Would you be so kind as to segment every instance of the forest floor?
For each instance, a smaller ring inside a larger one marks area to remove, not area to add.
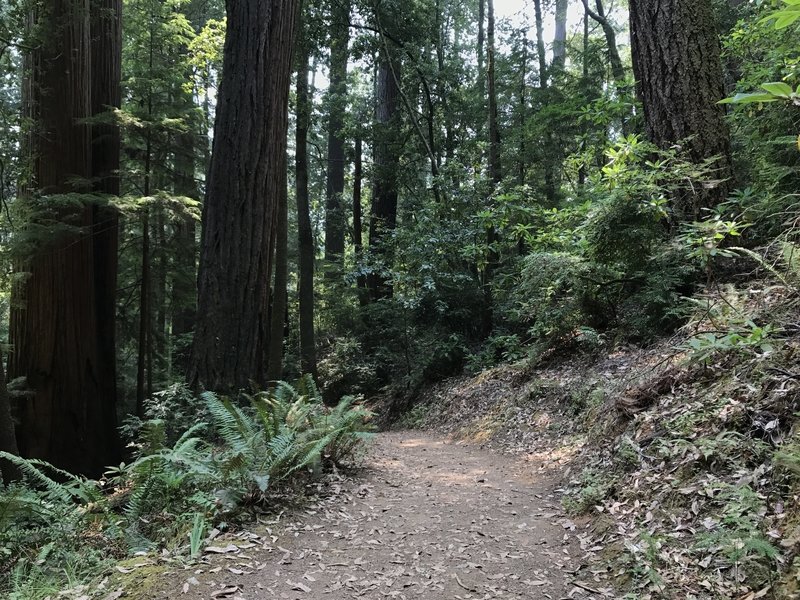
[[[215,539],[198,564],[164,570],[147,593],[128,590],[130,597],[154,599],[319,599],[360,598],[484,599],[497,598],[597,599],[613,595],[609,589],[597,589],[581,572],[580,526],[564,515],[555,487],[562,464],[549,453],[538,456],[508,456],[482,449],[475,444],[450,441],[420,432],[380,433],[361,470],[352,477],[333,478],[320,501],[286,514],[261,529]]]
[[[762,342],[707,349],[709,324],[701,320],[648,348],[625,346],[592,355],[578,353],[533,365],[523,362],[451,379],[423,389],[406,408],[400,423],[405,430],[380,434],[359,471],[314,484],[311,499],[250,531],[217,536],[200,561],[186,566],[170,554],[127,562],[123,597],[132,600],[191,599],[256,599],[425,598],[450,600],[635,598],[639,600],[717,600],[800,599],[800,374],[796,373],[800,346],[800,306],[777,285],[728,291],[723,303],[759,322],[771,323],[781,332]],[[373,402],[377,414],[388,414],[393,397]],[[107,589],[121,589],[113,578]]]

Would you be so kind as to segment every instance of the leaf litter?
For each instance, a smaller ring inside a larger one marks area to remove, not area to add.
[[[279,522],[247,532],[219,534],[198,563],[167,573],[154,600],[181,597],[188,600],[227,599],[335,600],[349,598],[412,600],[451,598],[460,600],[521,599],[526,598],[592,600],[613,597],[610,588],[582,581],[589,576],[580,540],[586,525],[576,521],[565,530],[566,515],[560,505],[553,478],[543,476],[531,462],[417,432],[381,433],[369,455],[368,466],[352,478],[333,478],[313,504],[283,515]]]

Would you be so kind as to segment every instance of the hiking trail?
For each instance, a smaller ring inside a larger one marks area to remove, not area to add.
[[[421,432],[395,432],[377,435],[360,473],[332,484],[327,497],[251,531],[215,539],[199,564],[168,571],[153,598],[285,600],[363,599],[583,599],[613,597],[611,590],[602,589],[579,570],[582,554],[575,524],[564,515],[554,488],[559,477],[534,460],[490,452],[475,445],[449,441]]]

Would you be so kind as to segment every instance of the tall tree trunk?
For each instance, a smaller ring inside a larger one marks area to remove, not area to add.
[[[494,0],[488,0],[487,53],[487,71],[488,105],[489,151],[489,176],[496,187],[502,180],[502,172],[500,152],[500,136],[498,122],[498,108],[496,84],[495,37],[495,23]]]
[[[308,67],[309,55],[308,42],[304,26],[303,36],[297,48],[302,52],[297,61],[297,128],[295,140],[295,179],[297,203],[297,220],[299,267],[298,295],[300,303],[300,370],[304,373],[309,373],[317,380],[317,361],[316,338],[314,334],[314,256],[316,252],[314,248],[314,236],[311,223],[308,189],[308,134],[311,116],[311,100],[308,87]]]
[[[150,214],[152,209],[147,203],[143,208],[141,223],[142,229],[139,304],[139,326],[137,364],[136,413],[139,418],[144,418],[144,401],[152,392],[152,344],[151,299],[152,287]],[[145,138],[145,146],[143,184],[142,188],[144,197],[149,199],[152,193],[153,153],[153,138],[152,131],[148,129]],[[148,73],[154,73],[155,42],[153,26],[149,28],[148,46]],[[148,122],[153,122],[153,84],[148,86],[146,102]]]
[[[270,250],[273,244],[272,233],[281,190],[288,123],[288,95],[299,0],[226,0],[227,28],[212,155],[204,204],[199,277],[198,317],[188,378],[192,385],[220,391],[230,391],[265,382],[265,341],[262,336],[266,328],[269,296]]]
[[[544,30],[542,6],[542,0],[534,0],[534,12],[536,28],[536,37],[537,51],[539,66],[539,80],[541,89],[547,89],[548,85],[548,70],[546,50],[544,36]]]
[[[188,366],[188,349],[185,338],[193,331],[196,309],[197,262],[196,227],[195,220],[189,216],[178,218],[174,226],[175,267],[173,275],[171,295],[171,326],[173,354],[172,358],[174,369],[184,373]],[[196,162],[197,132],[191,131],[180,136],[175,157],[175,194],[197,200],[200,195],[195,177]]]
[[[478,88],[481,105],[483,105],[486,91],[485,86],[485,22],[485,14],[486,10],[485,5],[486,0],[478,0],[478,30],[477,49],[478,71]],[[480,114],[483,115],[483,109]]]
[[[153,363],[148,363],[151,333],[150,318],[150,284],[151,280],[150,267],[151,262],[150,239],[150,230],[149,207],[145,207],[141,220],[142,231],[139,309],[139,322],[137,364],[136,413],[139,418],[144,418],[144,402],[148,394],[148,375]],[[149,184],[145,185],[145,195],[148,195]]]
[[[302,36],[298,45],[298,59],[296,99],[297,104],[295,169],[297,213],[298,219],[299,288],[298,292],[299,300],[300,365],[302,373],[310,374],[317,380],[317,369],[314,322],[314,271],[315,247],[310,216],[308,155],[308,134],[310,126],[311,102],[308,83],[309,59],[309,47],[304,26]]]
[[[564,71],[566,60],[567,23],[569,0],[556,0],[555,5],[555,27],[553,49],[553,60],[552,64],[555,71]]]
[[[488,115],[489,143],[489,176],[493,184],[493,195],[502,181],[502,169],[500,151],[500,137],[498,121],[498,112],[495,67],[495,21],[494,0],[488,0],[487,57]],[[489,255],[483,276],[483,291],[485,304],[482,317],[482,329],[485,336],[489,335],[493,327],[493,305],[492,282],[498,258],[493,246],[497,241],[497,232],[493,225],[487,229],[487,243],[489,247]]]
[[[526,164],[526,144],[527,112],[527,95],[528,47],[527,28],[523,33],[522,58],[520,78],[519,99],[519,109],[520,113],[519,120],[519,133],[520,139],[519,143],[518,166],[518,185],[522,186],[525,182]]]
[[[10,332],[13,351],[9,364],[10,378],[25,377],[32,396],[22,406],[18,444],[23,455],[44,459],[73,472],[96,475],[118,458],[115,400],[115,367],[113,345],[114,314],[113,302],[116,285],[116,216],[102,205],[82,197],[76,204],[46,198],[51,194],[89,193],[88,183],[96,178],[98,190],[114,192],[117,175],[110,171],[118,163],[119,147],[114,127],[92,129],[85,119],[119,102],[119,4],[112,1],[93,6],[86,0],[56,0],[31,15],[32,25],[42,32],[41,41],[27,58],[26,111],[35,127],[27,144],[32,155],[32,185],[45,197],[40,201],[27,199],[35,213],[31,227],[35,229],[38,218],[55,219],[62,224],[44,238],[38,236],[30,258],[20,265],[27,277],[15,286]],[[92,145],[109,155],[92,158]],[[94,51],[97,77],[91,78]]]
[[[106,462],[111,465],[120,454],[116,432],[117,416],[116,318],[119,235],[119,213],[115,207],[99,205],[94,207],[93,249],[95,277],[98,283],[95,288],[98,335],[98,358],[105,363],[98,367],[105,375],[98,383],[102,388],[99,392],[106,401],[102,403],[103,421],[113,430],[110,443],[114,445],[114,454]],[[95,117],[121,107],[122,0],[91,0],[92,98],[92,113]],[[120,160],[121,138],[119,129],[114,123],[92,125],[92,172],[95,183],[95,191],[115,197],[120,195]]]
[[[17,456],[19,452],[16,440],[15,425],[12,417],[11,404],[6,381],[3,355],[0,350],[0,450]],[[9,464],[4,461],[0,461],[0,477],[6,484],[19,475],[13,465]]]
[[[328,150],[326,191],[325,256],[328,269],[327,274],[333,277],[340,275],[343,269],[344,245],[346,224],[343,197],[345,175],[344,126],[347,96],[347,76],[350,6],[349,0],[337,0],[332,3],[330,61],[330,85],[328,95]]]
[[[626,77],[625,71],[622,60],[619,53],[614,25],[611,22],[605,12],[603,0],[595,0],[596,11],[592,10],[589,5],[589,0],[582,0],[586,14],[599,24],[603,30],[605,36],[613,79],[618,88],[622,87],[625,83]]]
[[[590,75],[589,61],[590,43],[589,12],[587,8],[584,13],[583,24],[582,64],[582,75],[584,82],[588,82]],[[587,171],[586,162],[582,161],[578,171],[578,185],[581,192],[584,190],[587,176]],[[580,141],[580,153],[582,154],[586,147],[586,140],[585,138]]]
[[[449,162],[454,156],[455,148],[453,118],[452,112],[449,107],[449,91],[446,78],[445,57],[445,47],[449,36],[443,20],[441,1],[436,0],[436,31],[435,46],[438,70],[437,77],[437,95],[443,115],[445,134],[444,146],[445,156]],[[441,156],[441,150],[437,155],[437,164],[440,169],[442,163]],[[428,125],[433,129],[433,116],[432,114]],[[433,135],[428,136],[433,140]]]
[[[152,349],[152,360],[155,366],[150,376],[157,382],[161,382],[169,372],[170,366],[169,354],[170,355],[167,327],[167,294],[169,271],[169,260],[167,254],[167,242],[165,212],[164,206],[157,206],[155,212],[155,224],[154,233],[155,249],[153,253],[155,271],[153,297],[155,308],[153,322]]]
[[[712,206],[726,198],[731,174],[729,131],[724,120],[724,109],[716,103],[725,96],[719,42],[710,0],[630,0],[631,37],[634,69],[639,94],[642,101],[648,137],[658,146],[665,149],[683,142],[691,159],[699,163],[715,156],[716,179],[723,181],[714,188],[680,194],[673,202],[674,217],[679,221],[699,218],[703,207]]]
[[[355,142],[354,159],[353,205],[353,238],[356,261],[359,268],[363,259],[363,232],[362,209],[363,165],[363,143],[360,137],[357,137]],[[365,304],[366,299],[362,291],[366,289],[366,277],[360,273],[357,278],[357,285],[362,305]]]
[[[287,188],[288,182],[286,178],[287,168],[286,163],[282,170],[284,174],[284,180],[278,206],[275,232],[276,238],[274,287],[273,287],[268,355],[267,379],[270,383],[279,381],[282,377],[283,371],[285,319],[288,302],[287,294],[288,276],[288,197]]]
[[[544,33],[544,27],[542,7],[542,0],[534,0],[534,8],[536,27],[536,39],[539,68],[539,85],[543,98],[543,102],[547,102],[547,93],[551,68],[548,67]],[[541,158],[544,180],[544,194],[551,205],[556,204],[556,176],[553,164],[553,157],[548,154]],[[544,142],[548,149],[552,148],[553,142],[553,134],[550,130],[544,134]],[[555,58],[552,67],[556,67]],[[557,6],[557,12],[561,9]]]
[[[371,254],[385,271],[391,267],[390,236],[396,225],[398,193],[399,143],[398,137],[399,119],[398,107],[400,92],[398,84],[400,67],[399,62],[392,65],[393,57],[382,51],[377,69],[376,96],[377,100],[375,138],[373,144],[374,160],[373,158],[374,185],[369,228],[369,241]],[[375,269],[366,277],[371,300],[379,300],[392,297],[393,291],[392,284],[384,272]]]

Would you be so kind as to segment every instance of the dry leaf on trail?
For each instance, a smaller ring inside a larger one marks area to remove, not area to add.
[[[302,591],[309,594],[312,590],[311,588],[300,582],[293,582],[287,579],[286,583],[290,586],[292,590],[297,591]]]
[[[210,597],[213,599],[220,599],[225,598],[234,594],[241,589],[237,586],[230,586],[232,587],[227,587],[216,591],[211,593]]]
[[[230,544],[226,547],[210,546],[205,548],[205,553],[219,554],[240,552],[240,549],[237,545]]]

